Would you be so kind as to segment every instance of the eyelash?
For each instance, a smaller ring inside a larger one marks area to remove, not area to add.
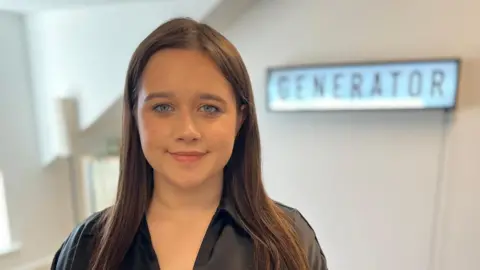
[[[211,114],[215,114],[220,112],[220,109],[218,107],[211,105],[203,105],[199,108],[204,108],[204,112]],[[206,107],[211,108],[215,109],[214,110],[212,113],[212,111],[208,112],[210,111],[205,111],[205,109]]]
[[[166,112],[170,112],[173,110],[173,106],[169,104],[158,104],[153,106],[153,110],[156,112],[162,113]],[[199,108],[203,108],[204,110],[202,111],[208,114],[217,114],[221,112],[221,111],[217,106],[211,105],[203,105]],[[161,110],[158,109],[166,106],[168,106],[169,111]],[[208,109],[212,108],[215,110],[213,111],[205,111],[205,109],[206,106]]]
[[[153,110],[157,112],[166,112],[162,110],[162,111],[158,109],[165,106],[167,106],[172,109],[174,108],[171,105],[167,104],[158,104],[153,106]]]

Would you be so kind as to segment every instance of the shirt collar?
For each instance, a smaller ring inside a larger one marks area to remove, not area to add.
[[[246,228],[244,227],[244,223],[241,218],[239,213],[233,201],[230,197],[225,194],[224,194],[221,199],[220,203],[217,209],[217,214],[225,214],[232,219],[236,226],[237,226],[246,232],[247,232]],[[146,218],[146,214],[144,214],[140,225],[140,230],[141,234],[149,236],[149,232]]]
[[[220,202],[220,204],[218,208],[218,211],[222,211],[229,215],[236,224],[237,225],[244,229],[242,223],[243,225],[242,219],[241,221],[240,215],[234,203],[230,197],[228,196],[223,196]]]

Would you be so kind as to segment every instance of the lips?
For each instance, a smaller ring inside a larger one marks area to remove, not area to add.
[[[180,162],[194,162],[199,160],[205,156],[207,154],[204,152],[191,151],[189,152],[169,152],[172,157],[176,160]]]

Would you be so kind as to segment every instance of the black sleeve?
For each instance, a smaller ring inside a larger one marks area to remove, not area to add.
[[[63,243],[59,249],[57,251],[54,256],[50,269],[52,270],[56,270],[57,268],[58,263],[60,254],[63,248],[65,243]]]
[[[85,233],[86,226],[83,224],[76,227],[61,246],[56,253],[53,259],[50,270],[83,270],[88,269],[88,267],[92,250],[93,237],[89,233]]]
[[[298,210],[295,210],[294,218],[295,224],[304,246],[304,250],[307,252],[307,256],[309,264],[311,270],[328,270],[326,258],[322,249],[318,241],[315,233],[313,229],[308,222]]]
[[[55,254],[50,269],[53,270],[85,270],[89,268],[90,261],[94,247],[94,229],[97,225],[98,221],[105,211],[100,211],[100,212],[93,214],[82,223],[75,228],[70,234]]]

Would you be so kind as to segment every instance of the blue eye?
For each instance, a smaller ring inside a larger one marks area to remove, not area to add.
[[[212,114],[214,113],[218,113],[220,111],[217,107],[210,105],[203,105],[200,109],[201,111]]]
[[[165,104],[158,104],[160,105],[155,105],[153,108],[154,111],[161,112],[169,112],[173,110],[173,107],[171,105]]]

